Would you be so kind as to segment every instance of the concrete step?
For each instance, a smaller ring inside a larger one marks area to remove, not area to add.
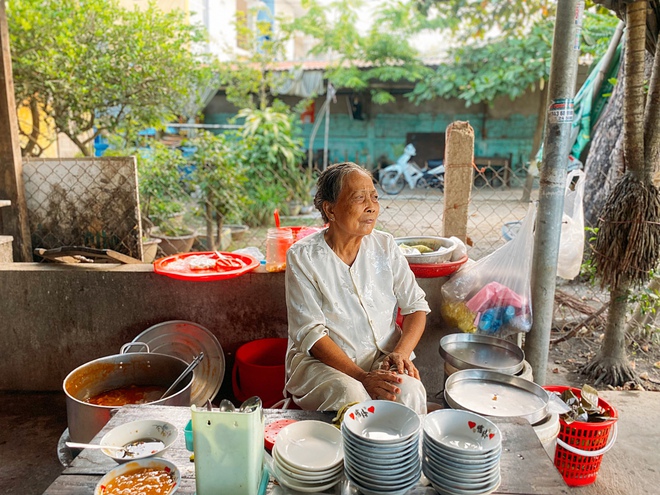
[[[13,262],[13,255],[12,253],[13,249],[12,245],[13,241],[13,237],[5,235],[0,235],[0,263],[9,263]]]

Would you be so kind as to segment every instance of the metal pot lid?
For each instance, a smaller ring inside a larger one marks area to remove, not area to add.
[[[450,375],[445,384],[444,396],[446,401],[452,408],[468,410],[485,416],[504,417],[520,417],[528,420],[529,424],[534,424],[545,418],[548,414],[548,394],[541,386],[522,378],[494,371],[472,369],[470,370],[461,370]]]
[[[132,342],[142,342],[148,344],[150,352],[171,355],[182,359],[189,364],[200,352],[204,352],[204,358],[197,366],[194,371],[194,377],[191,390],[191,404],[201,407],[214,398],[218,392],[223,381],[225,370],[225,362],[224,353],[218,340],[211,332],[204,327],[192,322],[180,320],[173,320],[160,323],[148,328],[134,338]]]
[[[454,333],[441,338],[439,351],[445,362],[460,370],[469,369],[485,369],[513,375],[521,371],[524,365],[524,353],[522,349],[511,342],[499,338],[476,334]]]

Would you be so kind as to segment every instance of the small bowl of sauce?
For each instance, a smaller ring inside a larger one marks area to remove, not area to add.
[[[100,446],[115,446],[124,447],[125,451],[110,449],[102,449],[103,453],[119,463],[124,463],[132,460],[143,459],[160,455],[172,445],[179,435],[176,427],[170,423],[160,420],[138,420],[121,425],[114,428],[102,437]]]
[[[173,463],[164,459],[154,458],[136,460],[121,465],[111,470],[100,480],[95,489],[94,495],[121,495],[127,493],[139,493],[145,495],[173,495],[178,488],[181,479],[179,470]]]

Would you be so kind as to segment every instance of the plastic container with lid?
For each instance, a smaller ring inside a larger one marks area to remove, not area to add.
[[[286,252],[293,243],[294,239],[293,233],[290,228],[270,228],[267,233],[266,244],[266,270],[269,272],[279,272],[286,270]]]

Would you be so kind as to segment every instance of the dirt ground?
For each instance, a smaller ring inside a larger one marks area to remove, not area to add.
[[[598,390],[614,389],[600,384],[596,386],[594,380],[587,376],[580,374],[580,369],[590,361],[599,351],[604,334],[602,331],[595,331],[570,338],[569,340],[550,345],[550,351],[548,360],[549,368],[552,373],[561,374],[567,382],[578,388],[587,383],[593,386]],[[655,344],[631,342],[627,350],[628,357],[630,364],[636,372],[640,380],[640,385],[644,390],[660,392],[660,344]],[[638,388],[633,383],[617,388],[620,390],[628,390]],[[560,336],[553,332],[553,339]],[[547,381],[551,382],[551,376],[547,375]]]

